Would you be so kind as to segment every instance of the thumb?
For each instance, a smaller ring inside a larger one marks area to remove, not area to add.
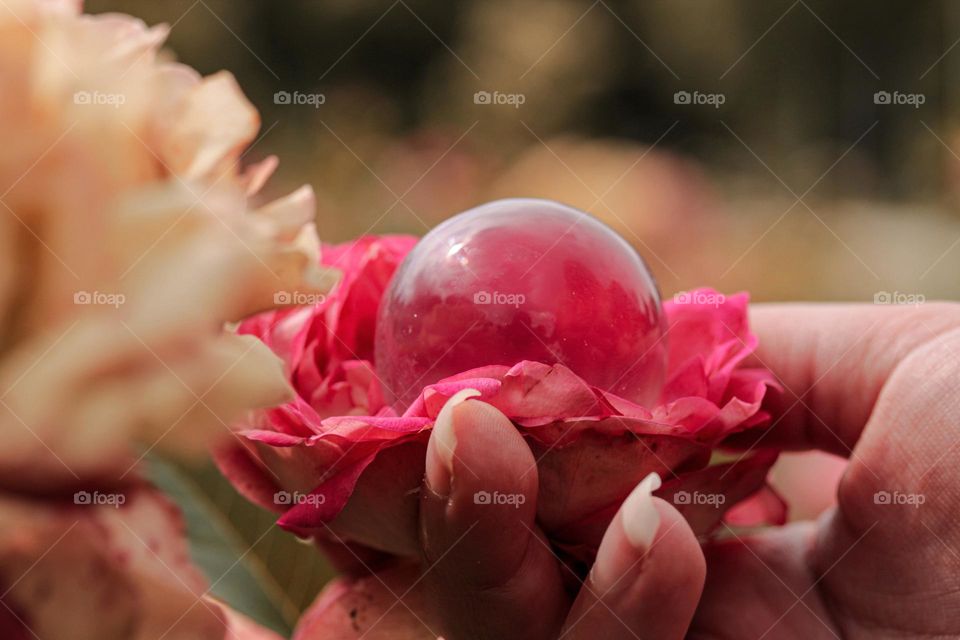
[[[592,638],[662,640],[683,639],[690,624],[704,585],[705,561],[697,539],[682,515],[668,503],[651,495],[660,485],[660,477],[651,473],[634,490],[623,504],[604,535],[595,563],[568,616],[562,637],[572,640],[584,640]]]

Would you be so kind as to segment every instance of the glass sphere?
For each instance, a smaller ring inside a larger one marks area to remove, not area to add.
[[[375,364],[389,402],[401,412],[415,399],[424,386],[470,369],[490,364],[511,365],[523,360],[564,364],[590,384],[646,406],[658,399],[667,367],[664,322],[657,286],[639,254],[619,235],[588,214],[556,202],[534,199],[509,199],[488,203],[450,218],[425,235],[403,261],[380,304],[376,333]]]

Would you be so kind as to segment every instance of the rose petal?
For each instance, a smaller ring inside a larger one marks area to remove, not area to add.
[[[704,469],[681,475],[674,480],[664,484],[658,495],[673,504],[684,516],[698,535],[710,533],[740,503],[765,487],[766,476],[778,457],[778,451],[764,450],[730,463],[713,465]],[[778,508],[772,508],[773,504],[769,502],[748,510],[750,516],[757,516],[754,525],[762,521],[761,515],[770,517],[766,524],[783,524],[781,518],[785,513],[785,506],[781,501]],[[760,506],[771,509],[761,512]]]
[[[330,583],[304,614],[293,636],[293,640],[422,640],[438,639],[439,623],[428,606],[416,565],[401,565],[368,577],[353,580],[339,579]],[[403,594],[403,606],[396,606],[396,594]]]
[[[787,505],[784,499],[769,485],[765,484],[762,488],[748,498],[738,503],[725,514],[724,521],[733,526],[750,527],[764,525],[781,525],[787,522]]]

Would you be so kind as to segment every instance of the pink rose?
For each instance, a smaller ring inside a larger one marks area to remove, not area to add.
[[[398,639],[411,640],[434,640],[438,637],[431,630],[440,628],[440,623],[432,613],[422,584],[418,582],[419,573],[415,565],[392,566],[376,575],[353,578],[337,578],[326,585],[321,593],[300,618],[292,640],[355,640],[361,638],[368,640]],[[403,594],[403,605],[398,607],[396,594]]]
[[[501,410],[525,436],[539,464],[538,520],[553,542],[574,558],[589,560],[617,506],[640,480],[654,470],[666,480],[658,495],[672,500],[699,534],[709,533],[723,519],[739,526],[785,520],[784,504],[764,482],[778,452],[760,449],[738,459],[719,460],[715,450],[731,434],[765,425],[769,416],[760,406],[768,389],[777,387],[770,372],[742,365],[757,343],[747,324],[747,294],[724,296],[708,290],[695,291],[685,301],[664,303],[669,345],[667,379],[659,401],[649,409],[590,385],[564,366],[525,361],[512,366],[489,366],[465,372],[426,386],[402,416],[385,404],[372,359],[372,340],[378,303],[392,272],[415,241],[411,238],[366,238],[327,250],[323,262],[344,271],[343,281],[322,304],[290,311],[271,312],[246,321],[240,331],[257,335],[283,359],[298,398],[277,408],[257,412],[242,435],[246,442],[218,452],[221,469],[248,499],[282,514],[278,524],[304,537],[338,538],[400,555],[417,554],[417,495],[424,472],[424,454],[429,432],[441,408],[455,394],[464,390]]]
[[[304,425],[313,420],[340,415],[373,415],[384,409],[384,400],[372,366],[375,322],[379,302],[396,267],[416,242],[416,238],[407,236],[367,237],[351,243],[322,247],[321,263],[342,271],[343,276],[335,291],[328,296],[317,297],[312,306],[294,306],[260,314],[242,323],[237,333],[255,335],[285,361],[289,381],[297,393],[297,400],[277,410],[283,412],[302,412],[305,417],[293,419],[289,428],[267,429],[291,435],[313,435],[298,428],[297,421]],[[259,416],[282,419],[285,413],[272,413]]]

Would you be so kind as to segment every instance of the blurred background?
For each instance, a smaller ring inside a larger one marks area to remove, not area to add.
[[[269,199],[308,181],[319,195],[319,232],[325,241],[341,241],[363,233],[407,232],[419,235],[452,214],[495,198],[519,195],[552,198],[580,207],[606,221],[637,247],[655,273],[664,296],[701,284],[729,292],[747,288],[756,300],[853,300],[884,303],[960,297],[960,46],[960,4],[944,0],[833,3],[821,0],[551,0],[428,2],[421,0],[287,0],[267,3],[218,0],[87,0],[89,12],[121,11],[173,27],[168,45],[185,62],[206,74],[225,68],[234,74],[263,117],[261,136],[245,158],[251,162],[276,153],[283,161],[264,198]],[[211,476],[208,480],[216,502],[228,507],[229,520],[251,523],[239,532],[261,557],[270,557],[270,570],[290,609],[302,608],[329,575],[313,554],[284,535],[265,534],[274,518],[247,505]]]
[[[960,218],[957,214],[960,141],[956,128],[960,97],[960,5],[945,0],[832,3],[820,0],[549,0],[429,2],[418,0],[288,0],[268,3],[219,0],[88,0],[89,12],[118,10],[174,26],[168,46],[185,62],[205,73],[229,69],[263,116],[262,136],[246,158],[279,154],[283,164],[269,196],[309,181],[320,195],[319,228],[325,241],[340,241],[367,231],[422,233],[447,216],[496,197],[547,196],[581,207],[607,221],[638,247],[656,274],[664,295],[696,285],[750,290],[756,299],[870,299],[880,291],[954,298],[960,294]]]

